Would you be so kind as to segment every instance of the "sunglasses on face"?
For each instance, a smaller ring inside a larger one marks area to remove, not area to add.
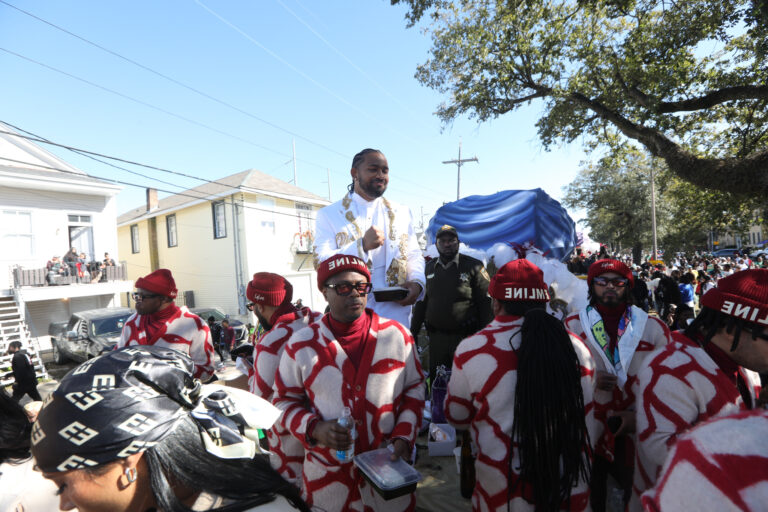
[[[604,287],[610,284],[617,288],[622,288],[628,285],[628,279],[619,277],[613,278],[598,277],[593,278],[593,282],[595,285]]]
[[[341,283],[325,285],[330,288],[334,289],[337,295],[342,296],[347,296],[351,293],[353,289],[357,290],[360,295],[368,294],[372,289],[372,283],[366,282],[360,282],[355,284],[347,282],[339,282]]]
[[[249,302],[246,304],[246,308],[250,311],[254,311],[255,303],[253,302]]]
[[[139,301],[160,297],[162,296],[158,294],[145,294],[133,292],[132,296],[135,301]]]
[[[768,341],[768,335],[762,327],[754,326],[750,324],[746,323],[742,326],[742,330],[746,332],[751,336],[756,339],[760,339]]]

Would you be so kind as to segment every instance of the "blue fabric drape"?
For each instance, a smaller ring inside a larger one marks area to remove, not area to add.
[[[575,224],[564,208],[541,189],[528,190],[509,190],[486,196],[471,196],[443,205],[430,221],[426,233],[429,243],[434,243],[437,230],[446,223],[457,229],[461,241],[474,249],[487,250],[496,243],[516,243],[521,245],[530,242],[548,256],[563,261],[569,257],[576,245],[577,239]]]

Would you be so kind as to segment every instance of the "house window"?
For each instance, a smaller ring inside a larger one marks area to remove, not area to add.
[[[167,241],[168,247],[177,247],[177,229],[176,218],[175,214],[166,216]]]
[[[311,251],[312,237],[312,209],[311,205],[302,203],[295,203],[296,212],[298,224],[298,230],[295,236],[296,251],[300,253],[307,253]]]
[[[263,233],[273,235],[275,234],[275,214],[276,202],[274,199],[265,197],[257,197],[257,203],[259,211],[260,227]]]
[[[225,203],[222,201],[212,203],[214,234],[214,239],[227,237],[226,226]]]
[[[136,254],[140,252],[139,239],[139,228],[137,224],[135,224],[130,226],[131,239],[131,243],[132,253]]]
[[[31,212],[25,211],[3,210],[2,213],[2,218],[0,222],[0,239],[6,259],[21,259],[33,257],[34,249],[34,236],[32,230],[32,216]]]
[[[91,222],[91,216],[89,215],[81,215],[69,214],[68,217],[68,221],[71,223],[81,223],[90,224]]]

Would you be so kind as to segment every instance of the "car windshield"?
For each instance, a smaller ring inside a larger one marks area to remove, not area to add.
[[[213,316],[216,322],[219,322],[227,317],[219,311],[215,309],[205,309],[203,310],[198,310],[194,312],[203,319],[207,321],[208,317]]]
[[[96,319],[91,322],[91,334],[97,336],[101,335],[118,334],[122,331],[122,328],[131,313],[124,313],[126,314],[117,315],[110,317]]]

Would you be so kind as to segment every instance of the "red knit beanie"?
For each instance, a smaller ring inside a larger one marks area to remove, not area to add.
[[[252,280],[247,284],[246,295],[249,301],[263,305],[272,306],[279,306],[285,302],[290,302],[292,299],[292,285],[282,276],[274,273],[264,272],[254,273]]]
[[[750,269],[737,272],[718,281],[717,286],[703,295],[701,301],[702,306],[751,322],[768,326],[768,269]]]
[[[548,288],[543,278],[543,273],[539,267],[525,259],[517,259],[507,263],[500,268],[490,281],[488,292],[490,296],[501,301],[520,301],[549,302]]]
[[[587,281],[590,287],[594,278],[603,274],[610,273],[616,273],[628,280],[629,288],[635,284],[631,270],[627,265],[620,261],[612,259],[603,259],[595,262],[588,268]]]
[[[356,256],[342,255],[334,255],[319,264],[317,268],[318,288],[322,291],[327,280],[334,275],[349,270],[357,272],[365,276],[368,281],[370,281],[370,273],[364,261]]]
[[[135,283],[135,288],[149,291],[172,298],[176,298],[177,294],[177,290],[174,279],[169,269],[159,269],[144,277],[139,278]]]

